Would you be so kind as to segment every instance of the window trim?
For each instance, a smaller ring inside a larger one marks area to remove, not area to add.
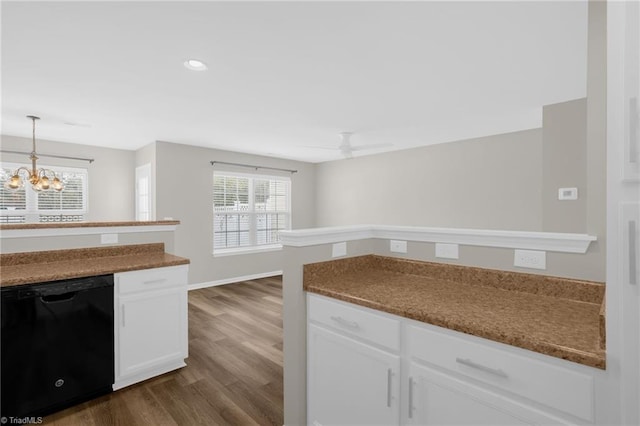
[[[249,179],[249,200],[250,210],[246,212],[218,212],[224,214],[239,214],[243,213],[252,216],[249,232],[252,245],[227,248],[215,248],[215,242],[213,239],[215,232],[215,227],[212,231],[212,253],[213,257],[220,257],[281,251],[283,247],[282,243],[255,245],[256,229],[256,223],[255,218],[257,214],[286,214],[288,218],[286,230],[291,230],[292,224],[292,210],[291,206],[292,182],[291,178],[287,176],[233,172],[221,170],[213,171],[212,180],[217,176],[228,176]],[[288,181],[287,212],[270,211],[256,211],[254,206],[255,202],[254,181],[262,179]],[[215,206],[213,206],[213,216],[211,222],[213,227],[215,222]]]
[[[83,182],[82,192],[83,196],[82,205],[82,209],[66,210],[42,210],[37,208],[37,193],[28,188],[29,183],[25,182],[25,203],[26,208],[23,210],[8,210],[0,209],[0,216],[24,216],[25,220],[23,223],[42,223],[38,220],[32,220],[40,216],[55,216],[59,215],[78,216],[86,216],[89,211],[88,205],[89,189],[89,170],[85,168],[58,166],[53,166],[44,164],[37,167],[49,169],[57,173],[71,172],[69,173],[81,173],[85,175]],[[0,168],[6,168],[13,171],[21,167],[25,167],[31,169],[30,165],[25,163],[5,162],[0,162]]]

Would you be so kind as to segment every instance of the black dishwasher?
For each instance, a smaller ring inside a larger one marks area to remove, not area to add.
[[[92,277],[1,288],[1,357],[0,361],[1,403],[0,409],[2,417],[41,416],[112,391],[114,381],[113,274]]]

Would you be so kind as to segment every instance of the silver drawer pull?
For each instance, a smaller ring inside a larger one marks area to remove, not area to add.
[[[143,282],[144,285],[155,284],[164,282],[168,279],[164,278],[159,278],[161,279],[157,279],[144,281]]]
[[[392,370],[390,367],[387,372],[387,407],[391,407],[391,400],[392,380]]]
[[[508,378],[508,376],[503,370],[491,368],[477,363],[469,359],[456,358],[456,362],[463,365],[476,369],[504,378]]]
[[[329,318],[341,325],[354,329],[358,329],[360,328],[357,322],[347,320],[339,316],[332,316]]]
[[[629,251],[629,284],[637,284],[637,256],[636,227],[636,222],[632,220],[628,222],[628,229]]]

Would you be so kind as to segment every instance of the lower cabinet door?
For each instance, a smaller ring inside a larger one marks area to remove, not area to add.
[[[308,329],[308,424],[316,426],[341,425],[390,425],[399,424],[399,384],[400,360],[398,356],[311,324]]]
[[[495,426],[504,425],[548,425],[569,424],[564,421],[528,406],[514,401],[475,385],[411,361],[409,370],[406,412],[403,416],[409,425],[490,425]]]
[[[131,375],[171,360],[185,357],[186,310],[186,289],[171,289],[120,297],[119,311],[119,369],[117,376],[124,376]]]

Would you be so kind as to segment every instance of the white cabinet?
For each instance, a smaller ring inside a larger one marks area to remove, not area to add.
[[[317,295],[308,294],[308,358],[307,371],[308,387],[307,402],[308,425],[400,424],[415,425],[565,425],[594,423],[594,368],[570,364],[559,359],[541,360],[547,357],[486,340]]]
[[[115,274],[115,380],[114,389],[118,389],[163,373],[185,366],[184,360],[188,355],[187,292],[187,265],[127,272]]]
[[[397,424],[399,419],[398,401],[400,360],[398,356],[314,325],[309,325],[309,383],[308,388],[309,402],[308,423],[312,425],[341,425],[350,424],[383,425]]]
[[[310,322],[308,326],[308,424],[318,426],[359,424],[364,425],[390,425],[399,423],[400,358],[399,353],[399,321],[325,298],[310,296],[308,310]]]

